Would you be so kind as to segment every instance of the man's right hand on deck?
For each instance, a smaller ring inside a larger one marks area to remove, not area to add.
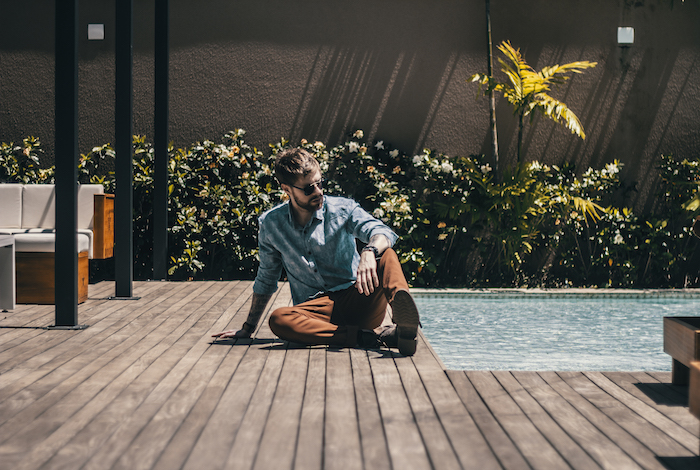
[[[250,332],[244,329],[238,330],[229,330],[222,332],[214,334],[211,336],[219,339],[240,338],[250,338],[251,334]]]

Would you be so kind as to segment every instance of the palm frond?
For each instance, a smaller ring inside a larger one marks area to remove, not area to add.
[[[581,212],[584,215],[584,219],[587,224],[589,217],[594,222],[601,219],[601,214],[597,213],[600,211],[601,213],[605,212],[605,209],[591,200],[582,198],[574,195],[573,199],[573,203],[576,210]]]
[[[583,127],[574,112],[564,103],[544,93],[539,93],[531,103],[527,113],[531,112],[534,108],[541,111],[543,115],[566,127],[574,134],[585,140],[585,133]]]

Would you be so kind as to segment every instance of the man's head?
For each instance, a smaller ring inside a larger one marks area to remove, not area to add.
[[[280,184],[290,185],[297,185],[298,181],[317,171],[320,173],[320,167],[314,156],[304,149],[300,148],[282,150],[277,155],[274,166],[275,175]]]
[[[321,208],[323,203],[323,190],[322,185],[323,181],[319,164],[312,154],[303,149],[298,148],[281,151],[277,156],[275,163],[275,175],[285,193],[289,196],[293,210],[307,213],[311,213]]]

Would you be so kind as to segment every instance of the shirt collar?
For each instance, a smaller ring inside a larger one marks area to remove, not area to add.
[[[323,198],[323,203],[320,209],[315,212],[314,215],[307,225],[307,226],[312,223],[314,219],[316,219],[322,222],[324,219],[324,213],[326,206],[327,201],[326,200],[326,196],[324,193]],[[296,222],[293,215],[291,202],[287,200],[288,210],[288,218],[289,222],[292,227],[297,227]]]

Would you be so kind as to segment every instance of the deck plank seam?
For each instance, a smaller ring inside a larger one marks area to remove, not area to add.
[[[593,413],[597,413],[611,429],[607,431],[603,428],[601,424],[594,422],[589,414],[584,412],[571,398],[557,390],[546,378],[541,371],[539,374],[543,379],[565,401],[585,420],[602,436],[606,438],[608,442],[614,446],[629,459],[641,468],[644,468],[637,454],[629,451],[624,444],[620,444],[620,436],[615,436],[611,434],[614,431],[621,433],[624,437],[653,454],[649,448],[634,435],[610,417],[600,408],[593,403],[586,397],[573,388],[559,373],[553,372],[560,383],[559,387],[565,387],[570,394],[581,399],[593,409]]]

